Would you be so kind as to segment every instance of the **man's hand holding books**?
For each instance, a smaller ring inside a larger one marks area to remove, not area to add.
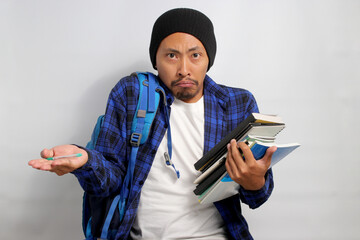
[[[230,178],[247,190],[259,190],[264,186],[265,182],[265,175],[271,163],[271,159],[273,154],[277,149],[275,146],[268,148],[264,157],[258,160],[255,159],[252,152],[250,148],[246,143],[242,142],[237,143],[233,138],[227,146],[228,151],[225,164],[228,173]]]

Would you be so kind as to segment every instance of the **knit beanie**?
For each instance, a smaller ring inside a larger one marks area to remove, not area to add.
[[[202,43],[206,50],[209,60],[208,71],[213,64],[216,53],[216,42],[213,25],[210,19],[202,13],[198,11],[193,9],[183,8],[176,8],[168,11],[161,15],[156,21],[153,27],[149,51],[152,64],[155,70],[156,68],[156,54],[159,46],[163,39],[170,35],[174,33],[179,32],[187,33],[195,37]]]

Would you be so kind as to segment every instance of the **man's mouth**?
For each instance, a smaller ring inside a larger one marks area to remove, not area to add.
[[[194,86],[198,86],[198,81],[191,79],[180,79],[173,81],[171,85],[174,87],[174,86],[186,88]]]

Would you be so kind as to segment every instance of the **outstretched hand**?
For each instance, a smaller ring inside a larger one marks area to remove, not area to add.
[[[51,149],[45,149],[41,151],[41,158],[32,160],[28,162],[29,165],[36,169],[53,172],[60,176],[71,172],[79,168],[85,164],[88,160],[88,155],[86,151],[76,146],[72,145],[60,145],[62,146],[57,146]],[[71,157],[63,158],[52,160],[47,160],[46,158],[56,157],[61,156],[67,155],[78,154],[79,152],[83,155],[79,157]]]
[[[233,139],[228,145],[228,150],[227,157],[225,165],[230,178],[242,186],[245,190],[259,190],[264,186],[265,182],[265,175],[271,163],[271,159],[273,154],[277,149],[275,146],[268,148],[263,158],[256,161],[248,145],[243,142],[238,143]],[[238,148],[243,152],[244,160]]]

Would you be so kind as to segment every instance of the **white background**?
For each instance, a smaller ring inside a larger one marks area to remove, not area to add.
[[[220,1],[198,0],[194,1],[156,0],[149,1],[91,0],[46,0],[20,1],[0,0],[0,102],[1,106],[0,171],[0,235],[2,239],[27,239],[36,240],[79,239],[83,238],[81,226],[82,191],[73,175],[59,177],[50,173],[37,171],[27,165],[28,161],[38,157],[42,148],[67,143],[86,145],[98,115],[104,112],[108,93],[120,78],[134,71],[153,71],[148,54],[148,47],[152,25],[158,16],[166,10],[176,7],[191,7],[202,11],[211,18],[214,23],[218,46],[217,57],[209,75],[219,83],[248,89],[254,94],[262,113],[276,113],[282,116],[288,127],[279,135],[278,142],[299,142],[303,146],[274,168],[275,188],[272,196],[267,203],[257,210],[249,210],[246,205],[243,210],[255,239],[270,239],[274,240],[305,239],[360,239],[360,163],[359,154],[360,84],[360,1],[336,0],[298,0],[278,1],[274,0]]]

